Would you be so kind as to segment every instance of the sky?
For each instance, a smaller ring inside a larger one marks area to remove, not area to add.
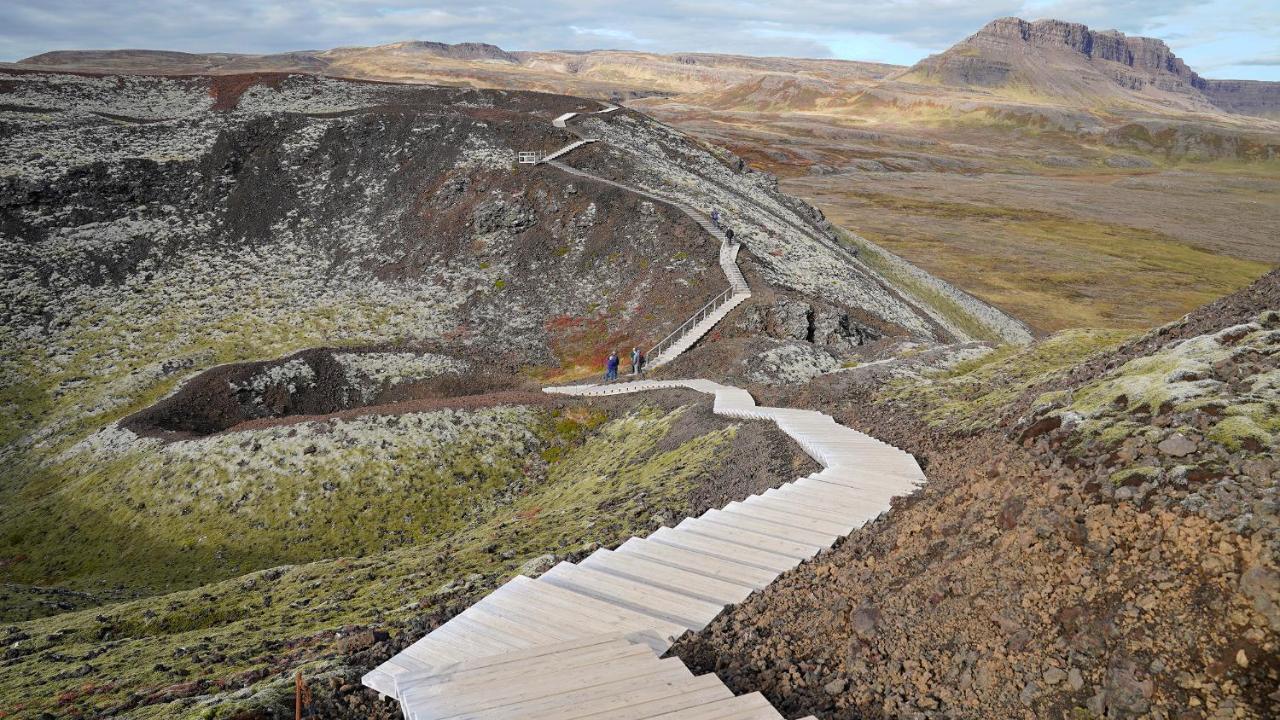
[[[489,42],[508,50],[551,50],[626,49],[659,52],[692,51],[878,61],[905,65],[945,49],[996,17],[1053,18],[1162,39],[1199,74],[1213,78],[1280,80],[1280,3],[1275,0],[999,0],[719,0],[495,0],[375,1],[219,0],[194,3],[189,0],[0,0],[0,61],[11,61],[55,49],[143,48],[203,52],[263,53],[416,40]]]

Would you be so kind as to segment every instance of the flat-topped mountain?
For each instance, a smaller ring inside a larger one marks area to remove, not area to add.
[[[1155,103],[1166,109],[1211,112],[1218,109],[1204,91],[1208,83],[1193,71],[1160,39],[1131,37],[1114,30],[1094,31],[1081,24],[1050,20],[1025,21],[1018,18],[1002,18],[991,22],[973,35],[940,54],[930,56],[913,66],[901,79],[952,86],[990,88],[998,91],[1066,100],[1086,105],[1137,104]]]

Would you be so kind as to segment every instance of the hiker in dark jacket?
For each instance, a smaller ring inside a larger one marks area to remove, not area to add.
[[[731,227],[724,230],[725,237],[726,235],[727,242],[732,243],[734,239],[735,234]]]

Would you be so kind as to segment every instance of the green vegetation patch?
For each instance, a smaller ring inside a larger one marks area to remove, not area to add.
[[[1001,343],[1003,339],[999,332],[984,323],[953,298],[930,286],[895,263],[876,246],[840,229],[840,234],[845,242],[857,248],[859,258],[884,279],[918,301],[926,304],[941,316],[948,324],[964,333],[974,340]]]
[[[312,681],[333,673],[351,680],[365,667],[350,667],[339,636],[368,628],[395,633],[415,620],[451,608],[460,609],[510,578],[522,562],[541,555],[580,552],[586,543],[610,545],[653,530],[656,516],[673,520],[689,512],[689,496],[701,477],[715,473],[732,445],[736,425],[694,434],[680,429],[690,411],[646,407],[607,423],[587,408],[536,417],[538,432],[548,443],[564,443],[562,457],[547,465],[544,477],[458,526],[423,537],[419,543],[359,557],[344,557],[267,569],[187,590],[15,624],[0,633],[12,660],[0,668],[0,717],[34,718],[47,711],[58,717],[227,718],[240,711],[290,701],[293,670],[301,668]],[[187,699],[164,699],[163,688],[195,682],[202,690]],[[369,499],[395,507],[403,496]],[[171,557],[157,557],[155,563],[181,561]],[[672,442],[673,433],[688,440]]]
[[[1274,368],[1259,372],[1257,364],[1280,353],[1280,333],[1261,324],[1250,324],[1208,335],[1201,335],[1173,345],[1151,355],[1133,359],[1098,380],[1077,390],[1058,412],[1082,416],[1077,432],[1084,438],[1096,438],[1112,444],[1127,435],[1117,429],[1131,426],[1130,417],[1206,410],[1213,423],[1206,437],[1233,451],[1244,449],[1256,452],[1273,447],[1280,434],[1280,372]],[[1231,382],[1229,369],[1238,362],[1251,370],[1247,383]]]
[[[850,212],[846,220],[868,239],[1045,332],[1084,326],[1144,329],[1179,317],[1192,309],[1244,287],[1270,269],[1266,263],[1230,257],[1188,245],[1155,230],[1074,218],[1038,210],[857,191],[851,197],[869,204],[864,211]],[[963,323],[963,317],[924,294],[920,296],[954,322]],[[864,260],[874,266],[877,258],[869,256]]]
[[[189,587],[280,563],[373,552],[411,544],[452,532],[518,493],[544,475],[537,453],[546,443],[538,435],[539,413],[531,408],[505,407],[463,412],[450,410],[394,416],[373,416],[237,432],[118,453],[92,446],[45,470],[49,480],[26,485],[15,505],[0,513],[0,556],[20,558],[0,571],[5,580],[93,588],[103,583],[149,593]]]
[[[923,379],[903,379],[892,382],[881,394],[881,400],[905,401],[919,408],[922,415],[933,426],[944,426],[955,432],[976,431],[989,426],[1017,399],[1032,388],[1061,375],[1093,354],[1116,347],[1133,334],[1125,331],[1103,330],[1074,330],[1061,332],[1026,347],[1004,346],[979,358],[961,363],[945,371],[939,371]]]

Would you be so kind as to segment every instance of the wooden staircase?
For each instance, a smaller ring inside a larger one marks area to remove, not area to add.
[[[891,498],[913,492],[925,478],[913,456],[849,428],[816,411],[757,406],[747,391],[705,380],[648,381],[546,388],[546,392],[580,396],[604,396],[658,389],[690,389],[715,395],[714,412],[728,417],[772,420],[824,467],[819,472],[661,529],[645,538],[631,538],[615,549],[601,549],[577,564],[562,562],[535,579],[519,575],[363,677],[364,684],[399,700],[406,718],[590,717],[595,718],[780,718],[764,700],[753,694],[734,699],[714,677],[694,678],[679,661],[657,659],[678,636],[704,627],[727,606],[739,602],[889,508]],[[557,663],[578,663],[584,653],[593,660],[563,671]],[[653,685],[634,679],[652,672]]]

